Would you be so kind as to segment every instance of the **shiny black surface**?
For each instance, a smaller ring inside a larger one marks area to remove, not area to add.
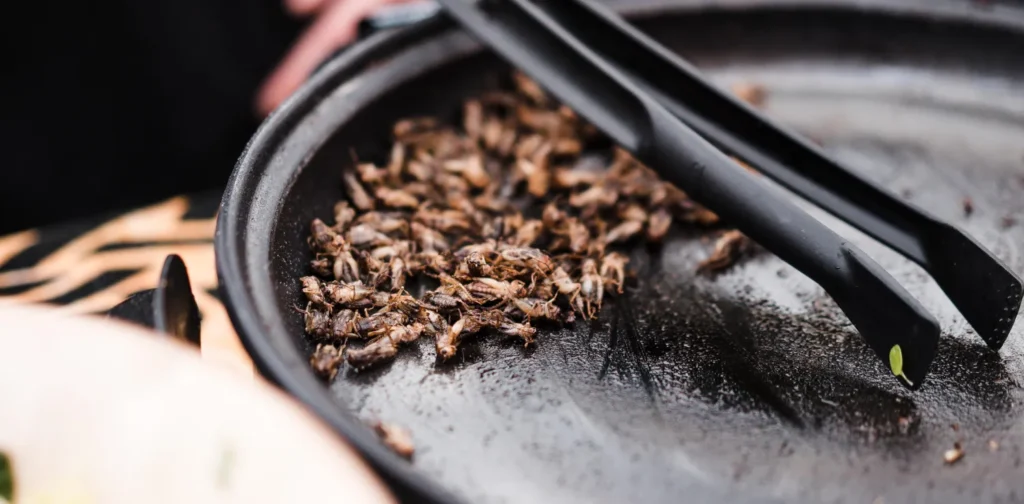
[[[893,383],[835,305],[810,281],[765,252],[712,279],[693,274],[710,247],[697,235],[682,231],[661,248],[632,251],[638,278],[624,297],[607,305],[599,321],[541,335],[535,350],[497,339],[469,341],[454,364],[436,365],[429,343],[405,352],[391,365],[358,375],[345,371],[328,390],[308,370],[300,318],[290,307],[301,298],[295,278],[307,268],[306,228],[311,217],[327,215],[342,193],[338,175],[354,145],[363,159],[386,154],[388,126],[400,116],[429,113],[455,118],[462,98],[494,86],[506,69],[463,34],[449,34],[400,54],[351,80],[351,51],[329,66],[260,130],[240,162],[224,200],[217,236],[218,268],[231,316],[263,373],[305,402],[366,455],[401,490],[443,501],[450,492],[472,502],[767,502],[914,502],[1009,501],[1022,498],[1019,480],[1024,424],[1020,379],[1024,378],[1024,344],[1017,326],[999,354],[986,349],[938,288],[917,266],[814,208],[808,211],[864,249],[939,318],[943,333],[927,384],[913,394]],[[1016,272],[1023,271],[1021,214],[1024,183],[1024,17],[904,9],[832,2],[830,7],[789,1],[785,7],[733,5],[705,11],[681,6],[643,20],[642,27],[695,62],[718,82],[756,81],[767,87],[767,114],[808,136],[844,162],[930,212],[961,225]],[[411,468],[379,446],[355,418],[391,420],[412,430],[418,451]],[[961,441],[967,454],[957,465],[945,466],[942,454]],[[975,212],[965,217],[961,200],[970,196]]]
[[[156,288],[137,292],[108,311],[107,315],[144,326],[164,334],[196,345],[200,345],[201,322],[197,304],[193,295],[186,265],[179,255],[171,254],[165,259]]]

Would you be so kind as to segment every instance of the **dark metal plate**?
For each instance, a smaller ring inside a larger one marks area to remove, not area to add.
[[[251,200],[245,215],[221,214],[245,230],[234,247],[247,247],[241,268],[249,273],[227,298],[248,347],[269,376],[303,399],[377,461],[381,456],[342,416],[345,408],[362,417],[396,422],[412,430],[418,449],[413,467],[420,474],[472,502],[762,502],[855,502],[1010,501],[1024,497],[1020,463],[1024,422],[1019,383],[1024,379],[1024,344],[1018,324],[999,355],[987,350],[932,281],[918,268],[818,210],[813,212],[879,261],[941,320],[944,335],[928,381],[914,394],[897,386],[821,288],[770,255],[760,254],[715,279],[694,275],[695,266],[711,248],[696,234],[679,233],[663,247],[632,252],[639,279],[623,297],[607,304],[599,322],[541,334],[534,350],[494,338],[468,342],[454,364],[438,365],[428,344],[405,351],[393,364],[364,374],[343,373],[330,388],[342,408],[326,407],[302,361],[301,321],[290,308],[299,298],[295,277],[307,267],[303,237],[310,217],[326,215],[340,193],[336,177],[354,144],[363,157],[385,153],[388,126],[399,116],[421,113],[454,114],[462,98],[492,85],[505,68],[464,36],[455,33],[400,55],[325,95],[307,93],[308,112],[258,139],[242,162],[224,208]],[[1024,234],[1024,199],[1024,17],[1013,11],[996,22],[976,13],[931,15],[834,3],[829,8],[788,1],[785,7],[678,8],[644,20],[642,26],[709,72],[719,83],[756,82],[766,86],[768,114],[821,142],[827,150],[931,212],[961,225],[1017,272],[1024,271],[1019,245]],[[959,440],[967,453],[961,462],[947,467],[942,454]],[[218,258],[223,278],[227,268],[219,235]],[[971,197],[975,211],[966,217],[962,200]],[[239,315],[240,304],[257,314]]]

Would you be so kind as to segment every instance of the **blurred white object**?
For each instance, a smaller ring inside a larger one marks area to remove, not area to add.
[[[380,481],[351,449],[297,404],[261,380],[241,378],[227,370],[204,363],[195,349],[126,324],[96,318],[65,315],[51,308],[0,305],[0,450],[9,456],[14,474],[16,503],[25,504],[40,502],[83,503],[236,503],[331,502],[340,498],[347,503],[390,503],[394,501]]]

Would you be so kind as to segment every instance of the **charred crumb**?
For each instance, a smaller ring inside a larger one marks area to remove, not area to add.
[[[383,444],[400,456],[408,460],[413,457],[415,450],[411,435],[407,430],[397,425],[389,423],[377,421],[372,425],[375,432],[381,440]]]
[[[955,442],[953,448],[944,452],[943,457],[945,464],[952,465],[960,461],[964,456],[964,451],[960,442]]]
[[[394,359],[402,347],[425,337],[433,340],[439,362],[453,358],[468,337],[510,337],[533,345],[540,327],[573,324],[577,317],[596,318],[607,296],[624,293],[629,258],[613,248],[630,243],[662,241],[674,225],[713,226],[720,219],[621,149],[611,149],[607,159],[595,154],[609,149],[607,141],[569,109],[556,103],[534,82],[520,74],[514,74],[515,91],[489,93],[465,102],[459,128],[428,117],[403,119],[392,126],[393,145],[381,166],[352,155],[354,165],[339,176],[348,200],[336,203],[331,218],[312,220],[307,241],[313,254],[309,274],[299,280],[308,305],[303,312],[307,337],[318,345],[309,362],[318,376],[331,381],[344,361],[356,371]],[[723,270],[745,251],[748,240],[736,231],[721,237],[711,260],[703,268]],[[747,96],[763,99],[763,89]]]

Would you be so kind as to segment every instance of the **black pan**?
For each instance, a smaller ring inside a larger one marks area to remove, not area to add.
[[[296,278],[307,272],[309,253],[304,241],[311,218],[330,215],[332,204],[343,196],[338,173],[351,163],[350,146],[365,160],[386,156],[390,124],[404,115],[430,114],[456,118],[463,98],[499,85],[508,68],[466,35],[441,24],[373,36],[330,62],[262,126],[242,155],[223,199],[216,240],[221,287],[234,324],[263,374],[305,403],[355,446],[403,497],[411,501],[567,502],[874,502],[997,502],[1024,498],[1024,480],[1019,478],[1024,432],[1020,386],[1024,350],[1019,323],[999,355],[986,349],[938,288],[917,267],[818,210],[813,213],[887,267],[942,323],[943,335],[929,379],[917,393],[900,389],[821,289],[777,259],[763,253],[712,279],[693,274],[710,247],[696,233],[680,231],[663,248],[632,251],[639,281],[621,298],[608,304],[597,322],[542,334],[533,351],[502,340],[473,340],[451,365],[436,365],[430,344],[404,351],[393,364],[361,375],[344,371],[330,388],[316,380],[305,362],[310,351],[293,306],[302,300]],[[982,9],[969,2],[749,1],[629,2],[638,25],[697,64],[722,85],[749,80],[766,86],[768,114],[823,144],[826,150],[930,211],[963,227],[1020,274],[1024,267],[1020,247],[1024,214],[1024,12],[1006,8]],[[412,465],[387,452],[360,420],[380,418],[412,429],[418,450]],[[942,459],[960,441],[967,456],[950,466]],[[973,214],[964,212],[963,198],[973,201]]]

